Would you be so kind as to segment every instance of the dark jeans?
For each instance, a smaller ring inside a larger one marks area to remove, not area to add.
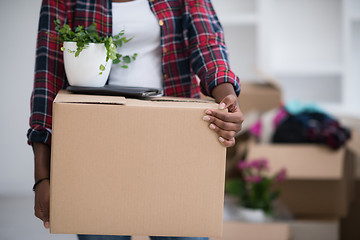
[[[122,236],[104,235],[78,235],[78,239],[81,240],[130,240],[131,238],[131,236]],[[162,237],[150,236],[150,239],[153,240],[210,240],[207,238],[189,237]]]

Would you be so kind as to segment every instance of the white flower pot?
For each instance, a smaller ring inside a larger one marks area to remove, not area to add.
[[[111,58],[107,63],[106,61],[106,49],[103,43],[90,43],[88,47],[82,50],[79,56],[75,57],[75,53],[71,53],[67,50],[73,51],[77,49],[76,42],[64,42],[65,49],[63,53],[64,62],[65,70],[68,81],[70,85],[75,86],[96,87],[100,87],[104,86],[106,82],[109,75],[112,64]],[[101,64],[105,66],[105,70],[100,74],[101,70],[99,68]]]
[[[239,208],[238,209],[238,213],[240,220],[247,222],[258,223],[267,222],[271,221],[271,217],[267,216],[264,211],[260,209],[252,209],[241,207]]]

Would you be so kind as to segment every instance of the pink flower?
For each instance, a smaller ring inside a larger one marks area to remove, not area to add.
[[[246,182],[255,183],[259,183],[262,179],[262,177],[260,176],[246,176],[245,179]]]
[[[275,179],[277,182],[281,182],[285,180],[287,176],[287,173],[286,168],[285,170],[284,168],[280,170],[275,177]]]
[[[262,126],[262,125],[261,121],[259,121],[257,122],[253,125],[250,127],[249,132],[254,135],[254,136],[259,137],[261,136]]]
[[[251,167],[253,167],[257,170],[259,171],[262,170],[268,170],[269,168],[269,164],[267,159],[257,159],[250,162]]]
[[[245,161],[240,161],[237,165],[238,169],[242,170],[245,169],[252,167],[251,166],[249,162]]]

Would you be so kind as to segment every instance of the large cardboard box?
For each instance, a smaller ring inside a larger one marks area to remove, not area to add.
[[[53,107],[53,127],[51,173],[51,200],[50,211],[51,233],[69,233],[153,236],[176,236],[219,237],[222,233],[222,219],[226,149],[218,142],[216,133],[210,130],[207,123],[202,120],[206,108],[217,108],[217,104],[203,101],[175,99],[165,99],[150,101],[112,97],[69,94],[62,91],[56,97]]]
[[[223,238],[216,238],[218,239],[213,238],[210,240],[237,240],[241,239],[252,240],[287,240],[291,239],[291,233],[290,229],[289,224],[285,223],[249,223],[237,221],[232,222],[224,222]]]
[[[296,217],[305,217],[338,218],[346,216],[349,204],[352,198],[354,183],[354,169],[353,165],[354,159],[354,154],[344,148],[335,151],[323,146],[307,144],[251,144],[249,150],[247,159],[266,158],[270,161],[270,174],[273,174],[283,167],[287,169],[288,179],[280,185],[281,189],[281,195],[280,199],[290,210]]]
[[[265,81],[263,82],[243,82],[241,85],[241,93],[239,96],[239,101],[242,112],[245,114],[249,113],[251,111],[265,112],[272,109],[276,108],[280,106],[282,100],[282,96],[280,87],[274,82]]]

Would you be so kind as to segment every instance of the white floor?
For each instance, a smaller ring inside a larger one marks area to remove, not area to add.
[[[37,219],[34,215],[34,204],[34,196],[30,195],[24,196],[8,196],[0,195],[0,240],[77,240],[76,235],[60,234],[50,234],[48,230],[43,227],[41,220]],[[133,236],[131,240],[149,240],[149,237],[137,236]]]
[[[74,235],[58,235],[49,234],[49,231],[44,228],[41,221],[34,216],[33,209],[33,196],[0,196],[0,240],[68,240],[75,240],[78,238]]]

